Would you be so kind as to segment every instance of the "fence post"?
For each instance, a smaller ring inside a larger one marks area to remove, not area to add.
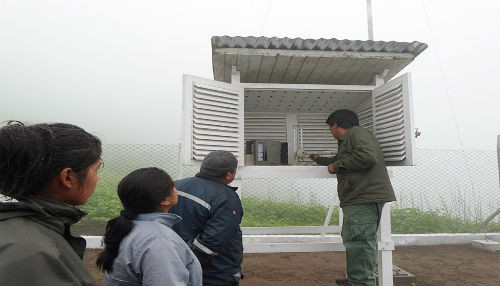
[[[178,146],[179,146],[178,166],[178,178],[180,181],[183,177],[183,172],[182,155],[183,155],[182,150],[182,141],[180,141]]]
[[[500,214],[500,208],[498,208],[495,212],[491,214],[488,218],[477,227],[474,229],[473,233],[477,233],[481,231],[486,225],[498,215]],[[498,165],[497,163],[499,174],[499,181],[500,179],[500,135],[498,135],[497,138],[497,153]]]
[[[323,226],[324,227],[322,233],[321,231],[321,236],[324,237],[326,233],[326,228],[329,224],[330,219],[333,212],[334,205],[334,201],[332,197],[332,201],[329,207],[329,209],[325,218],[325,220]]]
[[[382,211],[381,219],[378,231],[378,246],[379,250],[378,259],[378,271],[379,286],[393,286],[392,252],[394,249],[394,244],[391,238],[391,221],[390,212],[391,203],[386,203]]]

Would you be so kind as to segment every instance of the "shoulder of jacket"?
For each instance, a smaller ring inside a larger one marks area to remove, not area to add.
[[[40,224],[25,217],[19,217],[17,218],[13,218],[9,224],[5,221],[0,224],[0,231],[3,235],[0,239],[0,244],[7,245],[16,249],[25,256],[36,255],[41,253],[54,255],[58,256],[60,251],[57,245],[61,241],[65,239],[62,236],[55,232]],[[43,231],[45,229],[49,230],[47,232]]]
[[[184,252],[188,247],[182,239],[176,232],[167,226],[163,225],[160,223],[151,221],[150,228],[145,232],[142,231],[142,229],[138,228],[135,233],[137,241],[131,241],[132,246],[144,250],[149,249],[153,249],[159,245],[173,244],[177,246],[173,248],[180,252],[181,248]]]
[[[350,133],[351,136],[367,136],[374,137],[375,135],[368,129],[364,127],[356,126],[350,128],[352,131]]]

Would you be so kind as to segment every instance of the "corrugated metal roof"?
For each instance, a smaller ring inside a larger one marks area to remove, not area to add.
[[[427,44],[416,41],[412,42],[380,41],[345,40],[339,40],[334,38],[330,39],[322,39],[282,38],[274,37],[270,38],[264,37],[242,37],[238,36],[234,37],[226,36],[212,36],[212,50],[223,48],[269,49],[288,50],[332,51],[355,52],[373,52],[396,53],[412,53],[415,57],[427,48]]]
[[[427,44],[418,42],[351,41],[353,40],[284,38],[213,36],[212,41],[212,48],[214,79],[220,81],[231,82],[231,69],[234,65],[240,73],[240,82],[255,83],[323,84],[373,85],[374,75],[385,75],[386,82],[410,63],[427,48]]]

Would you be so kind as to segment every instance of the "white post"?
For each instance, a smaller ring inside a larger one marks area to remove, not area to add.
[[[338,224],[340,229],[342,229],[343,225],[343,212],[341,207],[339,205],[339,222]]]
[[[182,139],[179,143],[179,151],[178,172],[178,178],[180,181],[183,177],[183,172],[182,155],[183,157],[182,148]]]
[[[370,40],[374,40],[373,31],[373,24],[372,7],[371,0],[367,0],[367,14],[368,32],[368,39]]]
[[[334,201],[332,198],[332,203],[330,205],[329,209],[325,218],[325,220],[323,226],[326,228],[329,224],[330,219],[333,212],[334,205]],[[324,228],[322,232],[321,231],[321,236],[324,237],[326,233],[326,231]]]
[[[240,84],[240,72],[238,71],[236,66],[232,66],[231,77],[231,84]]]
[[[378,257],[378,272],[379,286],[393,286],[392,252],[394,249],[394,244],[391,238],[391,228],[390,207],[391,203],[386,203],[382,211],[381,219],[378,231],[378,246],[379,250]]]
[[[497,155],[498,163],[499,177],[499,181],[500,179],[500,135],[498,135],[497,138]]]
[[[298,141],[297,139],[298,135],[298,127],[299,126],[295,125],[293,127],[293,139],[294,145],[293,149],[294,157],[295,159],[297,156],[297,151],[298,147],[297,149]]]
[[[385,79],[387,76],[389,72],[389,70],[388,69],[384,69],[384,71],[380,74],[376,74],[374,78],[374,83],[376,87],[383,85],[385,83]]]

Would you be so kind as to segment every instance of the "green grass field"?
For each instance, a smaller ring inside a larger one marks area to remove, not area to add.
[[[242,226],[304,226],[323,225],[328,208],[317,203],[303,204],[296,202],[275,202],[250,198],[242,198],[244,214]],[[479,222],[456,218],[443,211],[423,211],[417,208],[392,208],[391,212],[392,228],[392,233],[403,234],[430,233],[465,233],[472,232]],[[106,187],[100,186],[86,205],[81,207],[89,214],[80,224],[91,223],[103,228],[108,220],[118,215],[122,207],[116,193],[115,187]],[[500,232],[500,223],[491,223],[482,231],[489,232]],[[338,208],[335,208],[330,221],[330,225],[338,225]]]

